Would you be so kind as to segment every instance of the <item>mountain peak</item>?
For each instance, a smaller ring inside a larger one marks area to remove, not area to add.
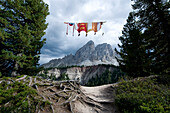
[[[90,41],[89,41],[84,45],[94,45],[94,43],[91,39]]]
[[[45,67],[45,68],[54,67],[66,66],[77,65],[84,65],[88,66],[90,65],[107,64],[112,64],[116,65],[118,64],[115,58],[115,53],[111,45],[106,43],[100,44],[95,47],[95,45],[93,41],[91,40],[89,41],[74,54],[76,55],[68,55],[61,59],[57,59],[53,60],[48,63],[41,65]]]

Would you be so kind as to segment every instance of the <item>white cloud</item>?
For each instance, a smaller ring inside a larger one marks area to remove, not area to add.
[[[43,55],[41,55],[40,60],[40,64],[41,64],[45,63],[54,58],[58,58],[65,55],[73,53],[74,54],[76,50],[77,50],[90,40],[94,40],[95,44],[108,43],[115,47],[119,42],[119,41],[118,37],[121,35],[121,31],[125,23],[129,13],[132,9],[131,8],[131,1],[129,0],[44,0],[49,6],[50,15],[47,18],[47,23],[49,23],[49,25],[46,31],[46,36],[45,34],[44,38],[47,38],[46,44],[44,46],[41,51]],[[67,22],[82,22],[103,21],[107,21],[103,26],[101,30],[96,34],[95,36],[93,32],[89,32],[87,37],[85,37],[85,33],[81,31],[81,36],[77,37],[78,34],[75,30],[74,37],[72,35],[72,29],[70,29],[69,34],[70,35],[66,35],[66,25],[64,24],[65,20]],[[103,31],[104,32],[104,36],[102,36]]]
[[[47,61],[58,58],[61,58],[59,57],[52,57],[48,55],[44,54],[41,54],[40,56],[40,60],[41,64],[47,63]]]

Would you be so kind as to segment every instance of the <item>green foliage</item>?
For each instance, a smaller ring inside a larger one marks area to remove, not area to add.
[[[49,68],[47,69],[42,70],[45,71],[37,76],[40,76],[45,79],[50,79],[55,81],[57,80],[61,81],[59,80],[70,80],[68,76],[68,74],[64,73],[60,74],[60,77],[56,78],[56,76],[52,74],[49,76],[48,73]],[[50,67],[50,69],[51,69],[51,68]],[[53,67],[53,69],[54,69],[54,68]],[[62,67],[62,69],[63,69],[63,68]]]
[[[134,12],[130,12],[132,13],[129,13],[129,18],[128,16],[127,22],[124,26],[122,33],[123,35],[120,37],[119,38],[122,44],[123,45],[118,45],[120,49],[120,51],[119,52],[116,48],[115,50],[120,56],[120,58],[116,58],[123,72],[124,72],[129,76],[135,77],[138,76],[148,76],[149,74],[149,67],[148,69],[149,63],[149,58],[148,58],[146,53],[146,49],[141,46],[145,43],[143,39],[142,30],[140,26],[139,26],[137,22],[137,18],[135,16]]]
[[[49,75],[49,79],[56,81],[57,79],[55,75],[51,75],[50,77]]]
[[[34,75],[39,71],[37,68],[38,63],[39,59],[40,50],[45,42],[45,39],[42,39],[42,35],[43,37],[45,33],[44,31],[47,27],[46,21],[46,17],[49,13],[47,4],[44,3],[43,0],[0,0],[0,53],[0,72],[1,70],[3,76],[11,76],[11,72],[14,77],[17,74],[21,74]]]
[[[118,81],[120,77],[121,77],[125,74],[122,72],[121,71],[119,68],[115,68],[114,72],[112,73],[107,69],[103,74],[99,76],[100,75],[96,75],[95,79],[94,77],[91,78],[86,85],[89,86],[97,86],[107,84],[114,83]]]
[[[45,79],[49,79],[49,76],[47,75],[48,73],[48,69],[45,69],[42,71],[43,72],[37,75],[40,76]]]
[[[35,90],[25,84],[22,83],[17,81],[9,83],[9,81],[5,81],[10,79],[6,78],[7,79],[1,79],[0,90],[0,112],[3,113],[35,113],[36,109],[36,105],[39,109],[39,105],[41,105],[41,107],[44,103],[48,103],[50,102],[42,101],[41,96],[40,98]],[[48,105],[46,104],[45,104],[44,107]]]
[[[134,4],[132,6],[135,12],[136,17],[138,18],[138,22],[141,26],[143,30],[143,41],[144,39],[146,43],[142,46],[145,47],[147,50],[147,54],[151,60],[150,65],[148,68],[150,68],[151,71],[156,74],[167,73],[169,73],[170,70],[169,65],[170,58],[169,49],[169,40],[168,42],[170,35],[170,17],[169,12],[170,2],[167,1],[169,0],[133,0],[134,2]]]
[[[115,98],[116,105],[121,109],[118,109],[122,112],[129,113],[168,113],[170,110],[170,97],[169,99],[170,94],[170,90],[169,88],[170,82],[166,80],[164,84],[163,80],[164,81],[165,80],[164,78],[165,76],[162,77],[160,76],[154,79],[143,79],[126,82],[126,81],[121,82],[116,89],[116,100]],[[166,78],[170,79],[169,75],[168,77],[167,75]]]
[[[19,75],[21,76],[17,76],[16,78],[20,78],[24,76],[25,75]]]
[[[68,74],[64,73],[63,72],[57,80],[69,80]]]
[[[114,67],[116,68],[119,67],[112,64],[98,64],[98,66],[110,67]]]
[[[91,66],[87,66],[81,65],[82,66],[76,65],[73,65],[69,66],[64,66],[54,67],[46,68],[46,70],[57,69],[66,69],[74,67],[89,67]],[[117,67],[117,66],[110,64],[98,64],[98,66],[111,67]],[[45,69],[44,68],[44,70],[45,70]]]
[[[42,77],[44,79],[48,79],[48,75],[46,74],[39,74],[38,76]]]
[[[118,45],[120,49],[120,52],[116,49],[115,49],[118,54],[119,54],[121,58],[117,58],[118,63],[119,61],[120,68],[130,76],[136,77],[139,76],[147,76],[153,74],[165,74],[169,73],[170,70],[169,65],[170,58],[169,49],[169,40],[168,42],[170,35],[170,19],[169,10],[170,2],[161,0],[132,0],[135,2],[132,6],[134,10],[134,11],[130,13],[127,22],[124,26],[121,37],[119,37],[120,41],[121,41],[122,45]]]

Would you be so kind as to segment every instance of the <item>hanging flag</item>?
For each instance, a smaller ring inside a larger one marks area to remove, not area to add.
[[[71,35],[75,36],[74,35],[75,23],[72,23],[64,22],[64,24],[67,24],[67,28],[66,35],[68,35],[68,25],[71,26],[73,26],[73,34]]]
[[[104,22],[100,22],[100,30],[102,26]]]
[[[80,32],[83,31],[87,32],[86,33],[86,37],[87,35],[88,23],[77,23],[77,28],[78,26],[77,30],[79,34],[77,35],[80,36]]]
[[[96,35],[96,32],[100,30],[100,23],[98,22],[93,22],[92,25],[92,30],[94,31],[94,35]]]
[[[96,35],[96,31],[97,32],[101,29],[103,22],[91,22],[93,23],[89,23],[88,26],[88,32],[93,31],[94,31],[94,35]]]
[[[73,26],[73,32],[72,36],[74,36],[74,35],[75,23],[69,23],[68,22],[69,26]]]
[[[88,28],[87,32],[93,31],[92,30],[92,22],[91,22],[89,23],[88,24]]]

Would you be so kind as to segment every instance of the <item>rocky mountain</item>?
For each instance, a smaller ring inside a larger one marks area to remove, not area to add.
[[[76,65],[80,66],[83,65],[88,66],[102,64],[109,64],[118,65],[118,64],[115,58],[115,53],[111,45],[106,43],[100,44],[95,47],[95,45],[93,41],[89,41],[74,54],[76,55],[68,55],[63,58],[58,59],[54,59],[45,64],[41,65],[45,68],[56,67],[62,67]]]

